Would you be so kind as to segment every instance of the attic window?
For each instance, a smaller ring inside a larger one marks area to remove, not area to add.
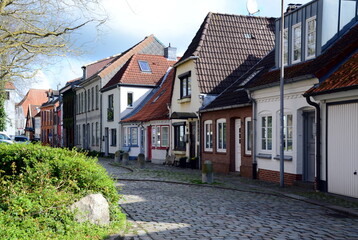
[[[154,103],[163,95],[163,94],[166,90],[162,90],[164,91],[160,92],[160,94],[158,94],[158,96],[151,102]]]
[[[150,66],[149,65],[147,61],[139,60],[138,59],[138,63],[142,72],[151,72]]]
[[[244,33],[244,37],[248,39],[254,39],[254,36],[250,33]]]

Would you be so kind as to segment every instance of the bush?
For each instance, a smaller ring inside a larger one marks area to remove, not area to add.
[[[16,144],[10,145],[0,144],[0,236],[4,239],[85,239],[102,239],[108,234],[119,232],[125,225],[125,216],[120,210],[118,204],[119,196],[113,181],[108,175],[105,169],[100,166],[95,158],[88,157],[84,154],[76,151],[58,148],[45,147],[38,144]],[[99,226],[88,223],[77,223],[74,219],[73,213],[68,209],[70,205],[81,198],[92,193],[102,193],[110,204],[111,216],[111,224],[107,226]]]

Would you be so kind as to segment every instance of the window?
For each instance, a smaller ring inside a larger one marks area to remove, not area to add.
[[[252,121],[250,117],[246,118],[245,119],[245,154],[250,155],[252,154],[253,136],[253,130]]]
[[[163,147],[163,148],[169,146],[169,126],[152,126],[152,147],[160,148]]]
[[[261,149],[264,150],[272,150],[272,116],[264,116],[262,117],[261,118],[261,125],[262,123],[261,132]]]
[[[94,127],[94,123],[91,123],[92,138],[92,146],[95,146],[95,134]]]
[[[226,119],[221,119],[217,120],[217,151],[220,152],[226,152]]]
[[[150,66],[149,65],[147,61],[139,60],[138,59],[138,63],[141,71],[144,72],[151,72]]]
[[[293,147],[293,118],[291,114],[285,114],[284,117],[284,150],[287,151],[292,151]]]
[[[88,104],[87,102],[87,107],[86,111],[90,111],[90,102],[91,104],[90,99],[90,89],[88,89],[87,92],[87,98]]]
[[[284,60],[283,64],[286,65],[288,64],[288,29],[285,29],[284,32],[284,47],[283,45],[284,49],[283,47],[284,55]]]
[[[91,102],[92,110],[94,110],[94,87],[92,87],[91,90]]]
[[[205,151],[212,151],[213,146],[212,137],[213,134],[212,129],[212,121],[210,120],[208,120],[204,122],[204,139],[205,147],[204,145]]]
[[[138,146],[138,128],[136,127],[125,127],[124,130],[124,146]]]
[[[132,92],[128,92],[127,95],[127,107],[133,107],[133,93]]]
[[[174,148],[175,150],[184,151],[186,150],[185,133],[185,122],[180,122],[182,123],[177,123],[173,124],[174,128]]]
[[[5,93],[5,100],[10,100],[10,93],[11,92],[7,91]]]
[[[107,117],[107,121],[112,121],[114,120],[114,116],[113,101],[113,94],[112,94],[108,96],[108,102]]]
[[[189,72],[187,73],[185,73],[179,76],[180,82],[180,97],[182,98],[186,98],[191,97],[191,73]]]
[[[99,146],[99,125],[97,121],[96,124],[96,146]]]
[[[96,90],[95,89],[96,93],[95,92],[96,96],[96,109],[100,108],[99,107],[99,91],[98,86],[97,84],[95,88]]]
[[[84,93],[82,92],[81,91],[80,97],[81,101],[80,112],[83,113],[84,107],[84,95],[83,97]]]
[[[314,17],[307,20],[306,29],[306,59],[309,59],[315,57],[316,51],[316,21],[315,17]]]
[[[293,63],[295,63],[301,61],[301,23],[294,25],[292,30],[293,34],[292,41],[292,59]]]
[[[111,146],[116,146],[116,142],[117,138],[116,133],[116,129],[111,129]]]

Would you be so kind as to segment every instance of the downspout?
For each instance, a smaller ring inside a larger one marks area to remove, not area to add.
[[[256,110],[257,112],[256,100],[252,98],[250,91],[247,89],[245,89],[247,93],[249,99],[252,103],[252,109],[253,107],[252,116],[252,121],[253,127],[252,125],[253,130],[253,134],[252,151],[252,155],[253,159],[252,166],[252,177],[253,179],[257,179],[257,166],[256,147],[256,136],[257,138],[256,129],[257,122],[256,115],[257,117]]]
[[[321,180],[321,153],[320,149],[321,143],[321,126],[320,111],[320,107],[318,103],[311,101],[310,96],[305,96],[306,98],[307,103],[312,106],[315,107],[316,111],[316,174],[317,178],[315,182],[316,182],[316,186],[315,189],[317,190],[321,190],[320,182]]]

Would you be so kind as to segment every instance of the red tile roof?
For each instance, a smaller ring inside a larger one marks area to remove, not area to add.
[[[29,109],[28,116],[31,117],[35,117],[33,116],[37,115],[38,112],[40,112],[40,107],[42,106],[38,105],[35,105],[29,104]]]
[[[5,89],[14,90],[16,89],[13,83],[11,82],[6,82],[5,85]]]
[[[334,43],[323,53],[319,56],[314,59],[297,64],[291,66],[285,67],[285,82],[288,82],[296,80],[305,79],[313,77],[320,79],[322,78],[354,52],[358,49],[358,23],[350,29],[350,30]],[[247,85],[248,88],[263,88],[267,86],[278,85],[280,80],[280,70],[276,68],[264,74],[260,77],[256,78]]]
[[[143,107],[134,115],[128,118],[121,121],[122,122],[144,122],[154,120],[165,120],[169,119],[169,111],[166,104],[170,103],[172,94],[175,77],[175,70],[176,69],[172,68],[165,79],[163,79],[163,83],[157,91]]]
[[[86,78],[90,78],[91,77],[105,68],[105,67],[113,62],[117,59],[118,59],[120,55],[115,55],[117,56],[112,56],[86,65],[84,66],[86,69]]]
[[[37,105],[41,105],[46,102],[47,102],[48,98],[47,97],[47,92],[51,90],[37,89],[30,89],[25,96],[17,105],[17,106],[21,106],[23,108],[23,112],[25,117],[27,116],[28,108],[28,107],[30,104]]]
[[[343,64],[327,79],[321,83],[317,87],[313,87],[305,93],[308,95],[316,95],[345,90],[356,88],[354,89],[358,89],[358,52],[356,52]]]
[[[191,57],[197,57],[196,64],[198,80],[201,93],[219,94],[253,66],[274,47],[274,31],[275,27],[274,18],[255,17],[213,13],[209,13],[205,19],[179,63]]]
[[[114,77],[108,82],[104,88],[105,89],[109,87],[113,86],[119,83],[126,84],[142,85],[146,85],[155,86],[161,79],[166,72],[169,67],[173,66],[176,61],[167,60],[164,56],[154,55],[134,54],[128,61]],[[148,62],[149,66],[150,66],[151,72],[142,72],[139,66],[138,61],[144,61]]]

